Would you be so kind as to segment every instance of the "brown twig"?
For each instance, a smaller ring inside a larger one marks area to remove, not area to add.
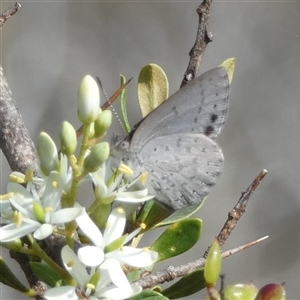
[[[21,115],[19,112],[6,79],[3,73],[2,67],[0,65],[0,147],[8,162],[12,171],[18,171],[24,174],[29,168],[36,169],[36,164],[37,160],[35,147],[25,126]]]
[[[7,10],[3,13],[0,16],[0,28],[3,27],[4,23],[11,17],[21,9],[21,4],[17,3],[15,3],[13,7]]]
[[[189,53],[190,57],[189,63],[180,87],[182,87],[190,81],[194,79],[199,70],[200,64],[205,50],[208,43],[212,41],[212,35],[207,29],[210,17],[212,6],[212,0],[204,0],[197,9],[197,12],[199,16],[199,20],[197,33],[196,38],[194,45]]]
[[[258,186],[267,173],[267,170],[263,169],[260,173],[254,180],[244,193],[243,192],[240,198],[232,210],[228,213],[228,217],[227,220],[224,225],[217,237],[219,243],[221,247],[223,246],[225,242],[228,238],[240,219],[243,215],[245,213],[248,202],[252,194]],[[209,249],[207,249],[204,255],[205,258],[207,254]]]
[[[144,288],[150,288],[158,284],[162,284],[173,280],[179,277],[182,277],[205,266],[206,259],[202,257],[192,262],[184,264],[180,266],[175,267],[171,266],[161,271],[156,272],[146,276],[137,281],[132,284],[134,285],[139,285]],[[244,245],[229,250],[222,253],[222,259],[238,253],[263,241],[269,237],[267,236],[264,237]]]

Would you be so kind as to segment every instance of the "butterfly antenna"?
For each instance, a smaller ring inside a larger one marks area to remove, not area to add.
[[[114,114],[119,123],[120,124],[123,131],[124,133],[125,131],[125,129],[123,123],[120,118],[112,103],[110,101],[109,97],[108,97],[106,92],[103,87],[102,83],[99,77],[96,77],[97,81],[98,84],[102,92],[106,99],[106,100]]]

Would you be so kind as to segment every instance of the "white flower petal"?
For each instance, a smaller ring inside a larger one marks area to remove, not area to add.
[[[32,198],[30,202],[24,202],[24,204],[20,204],[19,202],[15,201],[17,199],[10,199],[10,202],[12,206],[13,206],[15,210],[19,211],[23,215],[35,220],[35,216],[33,212],[33,202],[34,200]]]
[[[124,209],[120,207],[116,207],[118,208],[113,209],[108,219],[104,234],[104,238],[103,242],[107,245],[111,243],[113,241],[122,236],[125,227],[126,221],[126,214]]]
[[[50,235],[52,234],[53,230],[53,226],[50,224],[43,224],[34,232],[33,236],[37,239],[40,240],[44,239]]]
[[[24,219],[20,227],[17,227],[15,223],[6,225],[0,228],[0,242],[10,242],[22,237],[30,233],[31,233],[40,227],[40,223],[37,222],[29,219]]]
[[[107,299],[121,300],[130,298],[141,293],[142,289],[142,287],[138,286],[134,286],[132,287],[127,289],[121,288],[108,288],[101,293],[101,297],[103,297]]]
[[[61,256],[66,269],[74,279],[78,282],[79,286],[84,287],[89,280],[89,275],[85,267],[71,248],[67,245],[62,248]]]
[[[128,247],[126,246],[121,249],[123,250],[118,251],[114,258],[130,266],[138,268],[146,267],[150,266],[154,264],[158,257],[158,253],[154,251],[138,248]]]
[[[74,220],[78,217],[85,212],[85,209],[81,207],[76,207],[78,208],[67,208],[59,210],[53,213],[51,217],[51,223],[53,224],[62,223],[66,223]]]
[[[61,174],[56,171],[52,171],[49,175],[46,182],[46,186],[42,200],[42,203],[44,207],[51,207],[55,210],[60,202],[62,193],[63,191],[63,180]]]
[[[141,198],[134,198],[133,195],[121,195],[117,194],[116,201],[124,202],[135,203],[139,203],[147,201],[152,199],[156,196],[153,195],[149,195]]]
[[[117,287],[121,288],[130,289],[130,285],[128,280],[121,267],[119,262],[116,260],[112,258],[110,259],[105,259],[105,263],[107,267],[110,277],[112,281]],[[100,268],[101,270],[101,265]]]
[[[107,189],[108,191],[106,184],[104,180],[104,178],[101,173],[103,172],[100,172],[105,164],[103,164],[101,168],[96,172],[92,173],[91,175],[93,182],[96,187],[96,190],[99,195],[103,197],[107,195]]]
[[[98,228],[95,224],[90,218],[87,213],[84,213],[77,218],[76,217],[76,221],[82,232],[92,241],[95,246],[99,246],[102,244],[103,238],[102,234]]]
[[[63,287],[58,287],[50,289],[49,289],[45,292],[44,297],[48,300],[59,300],[63,299],[74,300],[78,300],[78,297],[76,293],[76,287],[72,286],[61,286]]]
[[[98,266],[103,262],[104,258],[104,254],[103,250],[97,247],[93,246],[84,246],[78,250],[78,257],[81,262],[86,265],[89,266],[93,267]]]

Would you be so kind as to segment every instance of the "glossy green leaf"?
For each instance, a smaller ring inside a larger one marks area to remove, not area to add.
[[[190,217],[191,216],[201,208],[204,203],[206,199],[206,197],[205,197],[200,204],[189,206],[174,212],[174,213],[162,221],[156,224],[154,227],[155,228],[172,224],[179,221],[183,220]]]
[[[195,244],[199,239],[201,235],[203,222],[199,219],[188,219],[175,223],[168,227],[162,234],[153,244],[150,249],[159,253],[159,257],[157,261],[158,262],[162,261],[169,258],[179,255],[185,252],[195,245]]]
[[[161,67],[155,64],[149,64],[142,68],[139,75],[138,82],[138,94],[139,102],[143,117],[147,115],[169,97],[169,85],[166,74]]]
[[[207,287],[206,286],[206,285],[204,277],[204,270],[203,268],[201,269],[196,271],[183,277],[177,282],[168,288],[162,291],[163,295],[170,299],[176,299],[183,298],[187,296],[191,295]]]
[[[34,273],[39,279],[40,280],[46,283],[50,286],[53,287],[57,287],[62,285],[62,280],[63,282],[61,275],[59,274],[46,264],[38,262],[30,262],[30,264],[31,268]]]
[[[127,133],[131,132],[131,130],[132,130],[128,119],[127,110],[127,87],[125,87],[122,91],[120,96],[121,102],[121,110],[123,121],[124,126]],[[125,84],[126,80],[125,76],[121,75],[120,74],[121,80],[121,85]]]
[[[0,282],[1,282],[6,285],[23,293],[28,293],[28,292],[30,289],[21,283],[17,277],[14,274],[9,267],[5,262],[1,256],[0,258]]]
[[[146,290],[144,291],[143,291],[138,295],[134,297],[131,298],[131,300],[140,300],[144,299],[151,300],[167,300],[169,299],[159,293],[154,291]]]

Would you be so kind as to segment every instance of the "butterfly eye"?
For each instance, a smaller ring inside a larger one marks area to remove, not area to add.
[[[119,147],[120,150],[124,150],[125,151],[129,149],[129,142],[126,140],[122,140],[124,141],[120,142]]]

